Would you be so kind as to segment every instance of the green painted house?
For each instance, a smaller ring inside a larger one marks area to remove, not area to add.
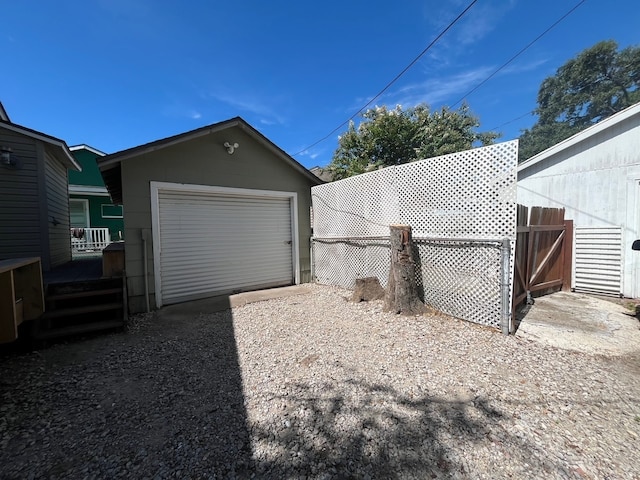
[[[75,228],[108,229],[111,241],[124,240],[124,229],[122,205],[114,204],[106,188],[96,160],[106,154],[87,145],[79,145],[70,147],[71,154],[80,165],[83,171],[69,171],[69,204],[71,227]]]

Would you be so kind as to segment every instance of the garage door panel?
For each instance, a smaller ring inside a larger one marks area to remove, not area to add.
[[[234,291],[292,284],[294,279],[292,247],[292,209],[290,197],[277,197],[226,196],[213,193],[162,190],[158,190],[158,209],[160,248],[161,293],[164,305]]]

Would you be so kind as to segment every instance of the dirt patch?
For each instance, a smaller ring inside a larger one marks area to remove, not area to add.
[[[611,356],[619,356],[640,352],[640,324],[633,311],[628,309],[620,302],[609,301],[596,297],[577,293],[560,292],[535,299],[535,303],[519,316],[520,323],[516,336],[537,341],[555,347],[587,353]]]

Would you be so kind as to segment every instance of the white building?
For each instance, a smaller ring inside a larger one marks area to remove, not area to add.
[[[565,218],[574,221],[574,254],[572,286],[577,290],[617,294],[635,298],[640,297],[640,252],[631,251],[631,243],[640,237],[640,102],[594,125],[523,162],[518,168],[518,203],[528,206],[565,207]]]

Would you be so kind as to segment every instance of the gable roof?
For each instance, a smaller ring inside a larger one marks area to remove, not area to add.
[[[568,138],[537,154],[518,165],[517,170],[519,172],[532,166],[592,137],[630,118],[640,114],[640,102],[620,111]]]
[[[63,140],[11,122],[0,118],[0,127],[26,136],[43,142],[51,155],[63,164],[68,169],[80,171],[82,170],[80,166],[74,158],[67,145]]]
[[[122,203],[122,180],[120,174],[120,165],[123,161],[203,136],[222,131],[234,127],[238,127],[312,182],[317,185],[324,182],[316,176],[240,117],[234,118],[145,144],[118,152],[96,159],[108,190],[114,202]]]

